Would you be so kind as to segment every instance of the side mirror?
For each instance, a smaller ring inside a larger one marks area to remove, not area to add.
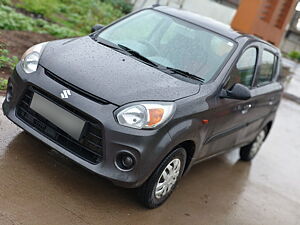
[[[227,98],[241,100],[247,100],[251,98],[251,93],[249,88],[241,84],[237,83],[233,85],[233,86],[230,90],[226,90],[222,89],[220,96],[222,98]]]
[[[105,26],[101,24],[96,24],[96,25],[92,27],[91,31],[92,33],[101,29]]]

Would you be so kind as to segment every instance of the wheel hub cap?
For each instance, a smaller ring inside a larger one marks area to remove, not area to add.
[[[251,158],[255,156],[259,150],[261,146],[263,143],[264,139],[266,135],[265,131],[263,129],[258,135],[255,141],[252,146],[251,151],[250,149],[250,154]]]
[[[180,171],[181,165],[181,161],[178,159],[173,159],[165,168],[162,173],[160,177],[156,186],[155,193],[156,198],[160,199],[160,198],[164,196],[171,191],[178,178]]]

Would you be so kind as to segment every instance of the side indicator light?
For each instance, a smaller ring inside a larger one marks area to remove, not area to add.
[[[209,120],[205,119],[203,121],[202,119],[202,124],[208,124],[209,122]]]

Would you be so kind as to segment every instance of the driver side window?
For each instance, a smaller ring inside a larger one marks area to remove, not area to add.
[[[256,47],[250,47],[245,51],[236,64],[231,72],[229,80],[225,86],[225,89],[230,89],[234,84],[239,83],[244,85],[248,87],[251,87],[255,70],[257,60],[258,50]]]

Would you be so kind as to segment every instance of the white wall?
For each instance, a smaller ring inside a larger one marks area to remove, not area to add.
[[[287,39],[284,39],[280,47],[282,51],[282,52],[287,53],[288,53],[292,51],[299,51],[300,53],[300,46],[299,42],[294,42]]]
[[[183,9],[197,13],[201,15],[209,17],[224,23],[226,24],[230,24],[235,14],[236,10],[236,9],[231,8],[220,4],[212,0],[185,0],[185,2],[183,6]],[[135,9],[140,9],[144,2],[146,2],[147,3],[143,6],[146,7],[151,6],[157,2],[157,0],[137,0],[135,7]],[[177,0],[172,0],[170,6],[174,7],[178,7],[178,4],[176,4]],[[160,5],[165,5],[167,2],[167,0],[160,0]]]

